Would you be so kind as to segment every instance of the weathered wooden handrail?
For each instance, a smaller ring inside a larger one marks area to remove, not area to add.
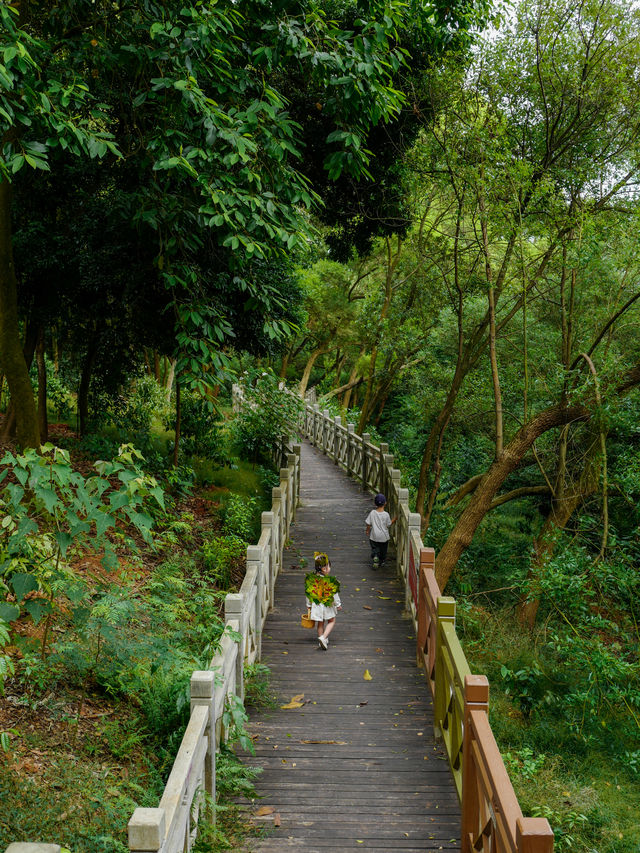
[[[190,850],[197,833],[198,817],[209,796],[211,803],[215,803],[216,785],[216,751],[226,738],[224,712],[230,697],[244,698],[243,665],[260,660],[262,631],[268,612],[274,604],[275,581],[282,565],[282,556],[298,501],[300,482],[300,447],[283,438],[280,447],[274,449],[274,461],[280,469],[280,485],[273,489],[271,511],[262,513],[262,529],[257,545],[247,547],[247,570],[239,592],[228,594],[225,599],[225,630],[208,670],[193,672],[190,683],[191,709],[189,721],[158,807],[136,809],[128,824],[129,849],[138,853],[183,853]],[[61,853],[58,845],[15,842],[6,849],[8,853]],[[213,822],[216,813],[212,810],[207,816]]]
[[[357,435],[353,424],[343,425],[340,418],[321,411],[319,405],[306,404],[302,427],[305,437],[360,483],[365,491],[385,493],[389,511],[398,518],[392,535],[395,543],[397,570],[405,585],[405,609],[415,624],[417,636],[416,658],[419,666],[423,668],[434,700],[434,722],[436,734],[443,739],[461,803],[462,817],[461,853],[488,851],[495,853],[553,853],[553,835],[547,819],[524,818],[488,721],[488,680],[483,676],[472,675],[455,629],[456,606],[455,599],[441,595],[434,573],[435,551],[423,545],[420,535],[420,516],[410,512],[408,490],[400,487],[400,471],[393,467],[393,458],[385,444],[375,447],[369,434]]]

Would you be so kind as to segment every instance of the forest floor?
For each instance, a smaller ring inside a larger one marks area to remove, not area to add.
[[[4,694],[0,696],[0,733],[4,733],[4,751],[0,753],[0,852],[13,841],[37,841],[61,844],[78,853],[126,851],[126,825],[136,806],[156,806],[182,732],[173,733],[168,745],[160,747],[162,733],[160,721],[155,732],[146,717],[144,690],[153,691],[152,682],[145,680],[137,695],[133,689],[107,690],[91,672],[73,672],[73,659],[68,654],[63,667],[57,657],[58,642],[67,639],[69,602],[62,598],[56,603],[57,619],[49,626],[44,618],[37,625],[26,614],[12,624],[12,643],[4,648],[16,669],[16,677],[6,679]],[[177,594],[187,596],[198,570],[197,555],[206,539],[219,533],[221,524],[215,490],[209,483],[171,502],[171,510],[160,523],[160,534],[175,523],[179,532],[172,540],[174,546],[161,550],[148,546],[136,535],[137,552],[133,557],[121,552],[119,568],[109,572],[101,565],[101,554],[90,551],[79,552],[70,563],[72,574],[86,585],[88,601],[105,589],[110,596],[139,600],[139,607],[145,608],[145,597],[153,596],[164,562],[184,560],[184,572],[173,565],[171,572]],[[192,647],[199,617],[186,610],[181,615],[182,624],[170,628],[183,633]],[[72,466],[86,476],[94,472],[92,456],[71,450]],[[52,441],[73,444],[73,432],[64,427],[52,430]],[[243,564],[232,565],[231,580],[234,589],[242,580]],[[212,618],[221,617],[223,591],[207,602],[219,611]],[[123,644],[129,628],[123,625],[117,627]],[[158,697],[158,702],[176,703],[174,695]],[[121,674],[132,683],[138,677],[134,672]],[[44,631],[49,633],[43,649]],[[155,628],[162,634],[162,623]]]

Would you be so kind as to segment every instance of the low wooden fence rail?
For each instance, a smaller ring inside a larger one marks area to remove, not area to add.
[[[224,713],[228,703],[244,698],[243,667],[260,659],[262,630],[269,610],[273,605],[275,581],[282,565],[283,551],[298,502],[300,479],[300,447],[283,438],[281,446],[274,451],[274,460],[280,469],[280,483],[272,492],[272,511],[262,513],[262,530],[257,545],[248,547],[246,573],[239,592],[228,594],[225,599],[225,630],[216,653],[207,670],[193,672],[190,682],[191,700],[190,718],[158,808],[137,808],[128,823],[128,848],[139,853],[188,853],[195,839],[199,814],[208,801],[215,804],[216,752],[225,738]],[[60,845],[16,842],[7,847],[6,853],[60,853]],[[206,816],[213,821],[216,815],[212,812]]]
[[[303,415],[303,433],[307,439],[362,485],[362,490],[386,494],[390,514],[398,516],[392,535],[395,543],[397,572],[404,581],[406,610],[414,622],[417,638],[417,664],[423,669],[433,697],[436,734],[443,739],[461,803],[462,818],[461,853],[552,853],[554,837],[548,821],[541,818],[524,818],[488,721],[489,686],[486,677],[472,674],[456,632],[456,601],[441,594],[434,573],[435,551],[423,545],[420,534],[420,515],[410,512],[408,490],[401,487],[401,475],[386,444],[373,445],[369,434],[357,435],[352,424],[343,424],[341,418],[320,410],[320,406],[307,404]]]

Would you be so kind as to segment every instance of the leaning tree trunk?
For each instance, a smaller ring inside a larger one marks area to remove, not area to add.
[[[11,186],[3,179],[0,183],[0,361],[7,380],[15,413],[17,443],[23,448],[40,446],[40,438],[37,412],[31,383],[21,344],[19,327],[17,301],[17,285],[12,248],[11,213]]]
[[[308,359],[304,369],[302,377],[300,381],[298,392],[299,396],[304,399],[312,369],[318,357],[327,350],[327,345],[320,345],[313,350]]]
[[[534,442],[548,430],[573,421],[589,419],[588,409],[581,405],[567,406],[557,405],[546,409],[522,427],[504,449],[502,456],[494,461],[482,478],[460,518],[437,557],[435,565],[436,578],[441,590],[445,589],[447,583],[461,555],[471,543],[476,530],[491,506],[493,499],[505,480],[518,466]]]

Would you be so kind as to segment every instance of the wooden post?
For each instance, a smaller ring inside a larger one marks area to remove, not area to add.
[[[216,752],[215,697],[215,673],[211,670],[205,671],[193,671],[190,682],[190,697],[191,711],[198,706],[206,706],[208,710],[207,736],[208,740],[205,762],[205,778],[204,782],[205,792],[211,797],[211,806],[207,810],[207,817],[211,823],[215,825],[216,815],[215,803],[216,799]]]
[[[554,836],[551,828],[546,818],[527,818],[521,817],[517,819],[516,830],[516,835],[517,853],[553,853],[554,841]]]
[[[368,445],[370,442],[370,434],[366,433],[362,433],[362,466],[361,470],[362,486],[363,491],[367,491],[368,489],[369,464],[368,455]]]
[[[411,565],[409,557],[409,553],[411,549],[412,536],[414,533],[419,536],[420,531],[421,517],[418,513],[409,513],[406,537],[406,545],[405,549],[407,554],[406,567],[404,574],[405,598],[405,611],[410,614],[412,610],[411,606],[413,594],[412,585],[415,581],[416,598],[417,596],[418,578],[414,579],[410,578]],[[414,568],[419,578],[420,567],[414,563]],[[400,550],[400,543],[397,541],[396,547]]]
[[[166,831],[164,810],[160,808],[136,808],[128,824],[128,842],[129,850],[139,853],[157,853],[163,846]]]
[[[244,612],[244,595],[240,593],[228,593],[225,599],[225,623],[234,620],[238,622],[241,638],[238,645],[238,653],[236,659],[236,694],[240,699],[244,701],[244,680],[243,676],[246,638],[246,616]]]
[[[436,648],[434,714],[434,730],[436,738],[442,737],[442,730],[441,725],[444,718],[449,697],[442,658],[441,625],[446,622],[452,623],[455,627],[456,609],[456,603],[455,598],[440,596],[436,605],[436,617],[438,622],[436,636]]]
[[[464,692],[464,709],[462,775],[462,787],[461,848],[461,853],[472,853],[474,836],[481,828],[479,824],[480,793],[478,787],[477,771],[473,758],[473,731],[470,715],[471,710],[481,710],[488,714],[489,685],[487,677],[479,675],[466,675],[465,679]],[[532,849],[528,853],[535,853]]]

